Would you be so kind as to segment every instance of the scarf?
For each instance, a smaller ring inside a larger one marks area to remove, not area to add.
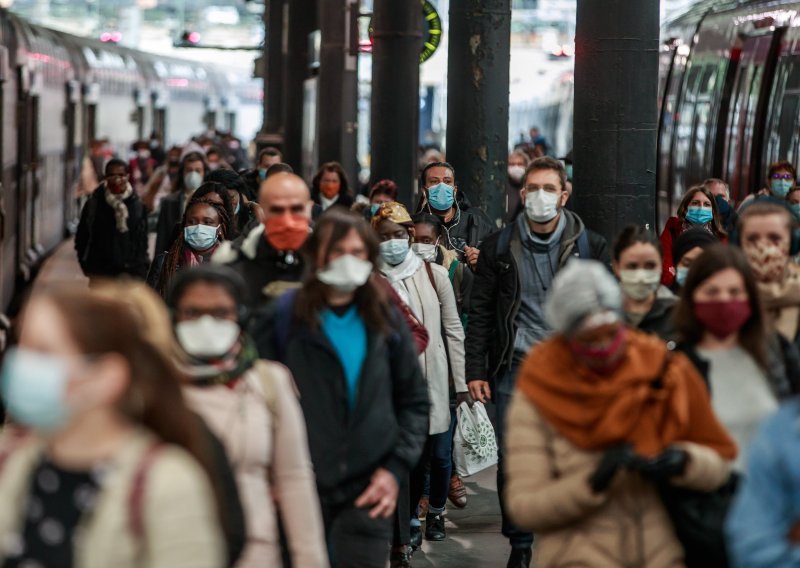
[[[219,385],[229,385],[239,378],[255,364],[259,357],[255,343],[250,337],[244,334],[228,353],[217,359],[200,359],[189,356],[189,366],[184,366],[183,370],[193,384],[202,386]]]
[[[133,193],[133,189],[130,183],[126,182],[125,190],[120,194],[112,193],[106,186],[104,193],[106,202],[114,211],[117,230],[121,233],[126,233],[129,231],[127,221],[129,216],[129,212],[125,202]]]
[[[796,337],[800,323],[800,267],[790,262],[787,276],[780,282],[758,283],[759,294],[767,317],[767,324],[769,329],[779,331],[790,343]]]
[[[654,457],[676,442],[691,442],[709,447],[726,459],[735,458],[737,451],[735,443],[719,422],[712,409],[708,392],[697,372],[683,354],[673,354],[667,362],[667,347],[658,337],[628,329],[626,351],[620,366],[609,376],[599,375],[576,362],[564,339],[557,337],[539,344],[525,360],[518,379],[518,388],[531,400],[548,423],[577,447],[590,451],[598,451],[623,442],[631,443],[641,456]]]
[[[422,260],[410,249],[404,260],[399,265],[391,266],[381,260],[381,271],[406,305],[409,303],[409,293],[408,289],[403,281],[408,278],[414,275],[423,265]]]
[[[690,229],[695,228],[702,228],[709,233],[718,237],[715,232],[713,227],[712,222],[706,223],[701,225],[693,224],[689,222],[684,219],[682,222],[680,234]]]

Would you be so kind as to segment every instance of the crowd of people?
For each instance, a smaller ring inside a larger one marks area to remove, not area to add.
[[[410,567],[422,542],[448,539],[447,507],[468,507],[467,490],[452,464],[459,408],[493,404],[498,448],[497,483],[503,535],[510,543],[506,567],[587,566],[791,566],[800,561],[800,519],[792,504],[797,498],[800,371],[800,192],[792,165],[782,161],[769,168],[768,187],[735,208],[725,182],[714,178],[688,190],[659,238],[646,226],[628,226],[611,246],[571,210],[571,159],[553,160],[539,134],[509,156],[506,224],[498,229],[467,198],[454,168],[437,155],[421,167],[416,207],[400,204],[396,183],[384,179],[357,196],[338,162],[324,163],[308,185],[273,147],[261,150],[252,169],[245,169],[240,144],[230,136],[200,137],[183,147],[161,148],[158,136],[132,145],[133,159],[105,159],[102,180],[84,203],[74,247],[90,287],[46,286],[30,298],[20,317],[18,344],[5,355],[0,390],[8,416],[0,445],[0,560],[5,567],[116,566]]]

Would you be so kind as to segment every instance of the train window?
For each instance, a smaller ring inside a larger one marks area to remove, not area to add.
[[[764,153],[763,163],[767,164],[779,159],[789,159],[797,162],[798,156],[798,142],[797,137],[798,115],[800,111],[800,58],[796,57],[782,59],[780,63],[776,74],[775,87],[771,103],[770,127],[768,133],[767,146]]]

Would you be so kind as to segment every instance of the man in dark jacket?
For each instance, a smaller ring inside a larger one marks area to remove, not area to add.
[[[147,212],[142,202],[128,181],[128,166],[123,160],[111,159],[105,167],[105,181],[96,189],[83,208],[75,239],[75,246],[81,268],[90,281],[95,278],[112,278],[126,275],[142,279],[146,277],[149,264],[147,228]]]
[[[179,225],[183,217],[185,208],[192,195],[200,186],[208,170],[204,154],[197,152],[189,152],[182,159],[174,192],[161,200],[156,232],[155,257],[166,251],[173,245],[180,229]]]
[[[546,157],[534,160],[527,168],[521,193],[524,210],[512,224],[486,238],[480,248],[473,287],[467,332],[466,372],[471,395],[482,402],[492,398],[496,404],[498,446],[501,448],[506,413],[515,384],[517,368],[529,350],[551,333],[544,316],[544,301],[556,273],[573,257],[592,258],[610,265],[610,257],[606,241],[600,236],[588,230],[578,216],[564,208],[569,196],[566,190],[566,172],[562,163],[552,158]],[[513,568],[530,566],[533,536],[514,527],[503,513],[503,535],[509,538],[512,548],[508,566]],[[498,470],[498,495],[503,495],[503,462],[501,449]]]
[[[213,258],[214,263],[228,265],[240,274],[248,284],[249,290],[245,303],[251,308],[262,306],[288,289],[299,287],[303,272],[303,261],[298,251],[309,235],[312,204],[308,187],[302,178],[290,173],[279,173],[269,177],[262,183],[259,195],[262,222],[241,239],[235,242],[227,241],[221,245]]]

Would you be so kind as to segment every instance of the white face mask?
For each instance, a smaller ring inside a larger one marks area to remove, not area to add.
[[[518,183],[521,181],[526,169],[524,166],[518,165],[509,165],[508,168],[508,174],[510,179],[516,183]]]
[[[527,193],[525,197],[525,209],[527,217],[532,221],[536,223],[546,223],[554,219],[558,214],[558,205],[560,193],[550,192],[541,189],[536,191]]]
[[[340,292],[349,293],[354,291],[366,283],[373,270],[373,266],[371,262],[360,259],[352,255],[345,255],[339,257],[332,261],[323,269],[317,272],[317,279],[321,282],[331,287]]]
[[[188,355],[200,358],[206,358],[219,357],[226,354],[231,350],[241,334],[241,329],[237,323],[229,320],[217,319],[207,314],[195,320],[182,321],[176,324],[175,331],[179,342]]]
[[[645,300],[658,289],[661,278],[661,271],[655,269],[651,270],[647,269],[637,269],[633,270],[620,270],[620,278],[621,288],[624,295],[634,300],[639,301]]]
[[[413,243],[411,246],[414,253],[421,259],[425,262],[435,262],[437,256],[438,248],[436,244]]]

